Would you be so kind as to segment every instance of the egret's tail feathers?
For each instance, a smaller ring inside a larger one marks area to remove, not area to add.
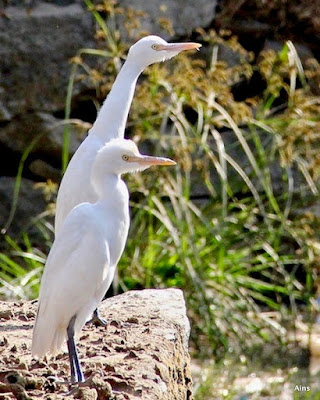
[[[34,327],[32,342],[32,346],[31,351],[33,356],[42,357],[49,352],[53,355],[55,355],[59,352],[66,337],[66,329],[62,328],[58,328],[54,323],[46,321],[41,321],[37,320]]]

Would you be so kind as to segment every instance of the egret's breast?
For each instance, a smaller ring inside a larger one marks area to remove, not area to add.
[[[129,227],[129,217],[123,216],[120,221],[118,220],[114,222],[114,223],[110,225],[111,229],[108,233],[109,233],[110,253],[110,257],[111,265],[117,265],[118,262],[124,250],[127,239]]]

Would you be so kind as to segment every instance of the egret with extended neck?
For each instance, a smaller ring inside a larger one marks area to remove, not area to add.
[[[151,35],[141,39],[129,49],[127,59],[119,73],[110,92],[105,101],[99,113],[95,122],[89,132],[88,136],[83,142],[72,158],[64,175],[59,189],[56,206],[55,229],[55,233],[58,234],[65,218],[72,209],[77,205],[86,201],[92,203],[97,200],[97,195],[90,181],[91,171],[97,152],[102,148],[105,143],[114,138],[123,138],[125,129],[126,122],[133,96],[137,80],[142,71],[151,64],[167,60],[175,56],[185,50],[198,49],[202,46],[197,43],[168,43],[160,37]]]

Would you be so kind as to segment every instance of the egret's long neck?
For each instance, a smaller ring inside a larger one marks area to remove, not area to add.
[[[137,80],[142,71],[138,65],[126,61],[120,71],[114,83],[112,88],[102,106],[95,122],[90,130],[89,135],[95,135],[100,138],[104,143],[114,138],[123,138],[127,119],[129,111],[132,101]]]

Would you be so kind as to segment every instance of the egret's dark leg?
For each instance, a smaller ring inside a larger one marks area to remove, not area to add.
[[[74,325],[76,317],[75,315],[70,321],[67,330],[67,344],[68,348],[70,365],[71,375],[71,382],[73,383],[80,382],[84,382],[84,378],[79,361],[79,359],[74,339]]]
[[[107,324],[106,320],[101,317],[99,311],[97,307],[93,312],[92,317],[88,322],[88,323],[92,323],[97,326],[106,326]]]
[[[71,377],[71,382],[74,383],[76,382],[75,370],[74,361],[72,354],[72,347],[70,342],[69,339],[67,340],[68,352],[70,365]]]

